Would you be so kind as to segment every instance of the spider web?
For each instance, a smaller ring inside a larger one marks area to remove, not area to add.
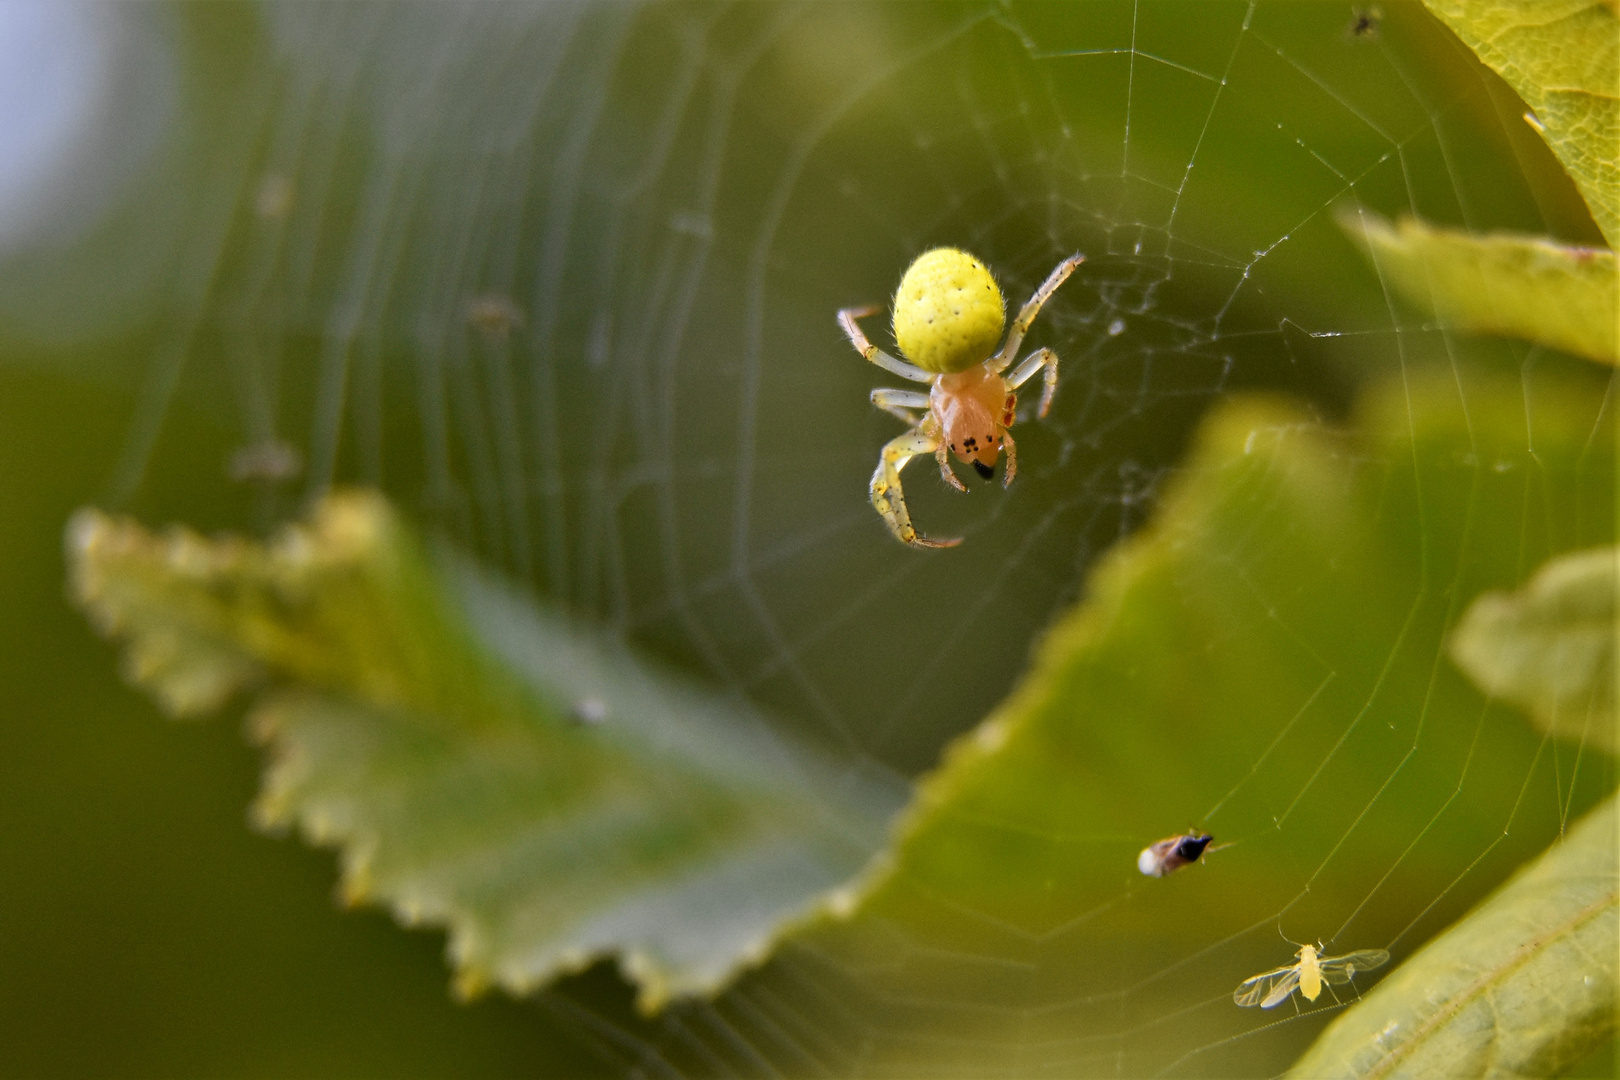
[[[178,453],[163,440],[173,409],[229,402],[214,517],[268,523],[336,482],[376,484],[528,587],[684,664],[851,757],[915,776],[1007,694],[1043,626],[1077,599],[1096,556],[1146,521],[1200,417],[1226,396],[1251,388],[1290,392],[1335,423],[1370,366],[1394,373],[1471,347],[1416,319],[1384,294],[1333,220],[1346,202],[1467,225],[1585,237],[1591,228],[1512,99],[1419,9],[1393,6],[1359,36],[1349,4],[1084,5],[267,6],[207,183],[183,235],[164,337],[146,371],[110,496],[125,505],[159,498]],[[1262,1014],[1229,1006],[1230,988],[1253,972],[1208,964],[1209,950],[1241,934],[1288,959],[1278,934],[1407,951],[1461,912],[1613,778],[1588,755],[1578,797],[1572,748],[1549,744],[1498,785],[1470,845],[1440,854],[1421,876],[1371,869],[1360,901],[1307,925],[1286,915],[1333,855],[1318,850],[1234,929],[1113,965],[1105,988],[1083,992],[1039,957],[1109,953],[1110,919],[1150,910],[1126,875],[1106,916],[1079,909],[1057,929],[1009,928],[1001,953],[962,952],[897,922],[873,930],[861,949],[794,945],[731,994],[643,1021],[605,969],[562,984],[540,999],[615,1071],[640,1075],[971,1073],[1218,1074],[1284,1067],[1338,1006]],[[838,307],[884,300],[911,256],[942,242],[971,249],[994,269],[1014,304],[1073,250],[1088,260],[1044,309],[1025,348],[1056,347],[1063,379],[1050,418],[1021,417],[1019,481],[955,495],[922,466],[908,473],[912,517],[927,534],[967,538],[945,557],[904,550],[887,536],[864,493],[878,447],[900,429],[865,398],[893,380],[860,361],[832,323]],[[1347,785],[1346,835],[1410,758],[1470,735],[1421,728],[1385,776]],[[1222,779],[1241,800],[1279,739],[1318,719],[1307,700],[1258,739],[1250,770]],[[1328,731],[1311,801],[1347,782],[1330,750],[1360,717]],[[1530,394],[1539,354],[1503,344]],[[1457,793],[1482,785],[1460,753],[1448,764]],[[928,992],[895,992],[904,972],[928,973]],[[1044,837],[1061,856],[1087,828]],[[1420,843],[1445,808],[1399,843]]]

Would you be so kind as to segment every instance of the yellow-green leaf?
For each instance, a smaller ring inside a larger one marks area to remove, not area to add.
[[[1289,1074],[1295,1078],[1464,1077],[1549,1077],[1577,1064],[1613,1036],[1620,951],[1620,878],[1617,874],[1616,800],[1612,797],[1591,812],[1562,839],[1458,923],[1413,955],[1327,1030]]]
[[[1620,644],[1617,621],[1620,617],[1620,547],[1606,546],[1555,558],[1542,567],[1524,587],[1513,593],[1490,591],[1476,599],[1449,642],[1452,658],[1484,691],[1523,707],[1540,726],[1558,736],[1594,743],[1611,752],[1615,749],[1617,654]]]
[[[1599,227],[1613,246],[1620,237],[1620,66],[1620,23],[1613,0],[1424,0],[1427,5],[1488,65],[1500,74],[1531,108],[1533,121],[1582,192]]]
[[[1382,276],[1400,296],[1431,311],[1441,322],[1464,331],[1517,337],[1613,364],[1620,358],[1620,285],[1613,251],[1562,245],[1540,238],[1510,234],[1475,235],[1404,219],[1392,224],[1368,213],[1344,214],[1340,222],[1353,237],[1362,237]]]
[[[209,540],[178,527],[162,534],[85,510],[69,528],[74,592],[102,632],[126,642],[127,672],[177,714],[213,710],[241,687],[261,689],[250,726],[272,756],[255,812],[266,826],[297,825],[314,842],[341,847],[345,898],[385,901],[404,922],[446,926],[460,989],[471,992],[490,982],[521,993],[605,955],[616,955],[647,1010],[675,995],[711,992],[769,951],[784,925],[815,910],[822,894],[854,875],[885,838],[886,824],[907,795],[904,783],[775,736],[748,711],[523,602],[447,553],[433,560],[379,497],[352,493],[323,500],[307,525],[288,527],[268,543],[232,538]]]

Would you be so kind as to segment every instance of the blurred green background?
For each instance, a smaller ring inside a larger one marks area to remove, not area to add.
[[[699,1009],[643,1024],[614,973],[602,966],[533,1001],[452,1002],[438,934],[397,930],[378,912],[338,913],[330,856],[245,827],[257,764],[232,721],[173,725],[117,679],[115,656],[64,603],[60,529],[72,508],[91,502],[162,521],[262,531],[335,482],[370,483],[522,584],[772,711],[785,728],[912,776],[1001,699],[1098,554],[1142,524],[1209,406],[1247,388],[1286,391],[1334,422],[1368,381],[1432,364],[1474,364],[1511,375],[1569,363],[1518,345],[1459,342],[1392,304],[1332,218],[1346,202],[1478,229],[1511,228],[1598,243],[1580,200],[1505,88],[1419,7],[1385,2],[1371,33],[1356,35],[1351,4],[205,4],[73,7],[71,22],[0,22],[31,54],[92,86],[73,150],[41,165],[27,218],[0,205],[0,663],[9,705],[0,736],[0,1071],[12,1075],[587,1075],[676,1062],[687,1072],[768,1071],[773,1018]],[[893,545],[865,502],[865,478],[895,423],[865,404],[876,377],[838,336],[834,309],[883,299],[912,255],[937,242],[970,247],[1018,300],[1071,250],[1089,256],[1029,339],[1060,349],[1065,380],[1050,420],[1019,427],[1019,483],[958,497],[917,468],[911,510],[927,531],[969,537],[948,560]],[[1444,897],[1453,916],[1493,883],[1476,877]],[[1529,791],[1552,804],[1553,783],[1534,772]],[[795,1038],[847,1040],[831,1023]]]

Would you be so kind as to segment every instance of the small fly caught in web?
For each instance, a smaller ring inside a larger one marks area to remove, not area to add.
[[[1164,877],[1193,862],[1200,862],[1205,855],[1232,846],[1228,844],[1210,846],[1214,839],[1211,835],[1192,831],[1155,842],[1140,852],[1137,865],[1142,874],[1154,877]]]
[[[1247,979],[1236,988],[1233,995],[1234,1003],[1243,1007],[1273,1008],[1285,1001],[1298,989],[1307,1000],[1314,1001],[1320,994],[1323,983],[1338,985],[1349,983],[1357,972],[1371,970],[1381,966],[1390,959],[1387,950],[1361,950],[1340,956],[1326,957],[1320,955],[1320,946],[1304,945],[1297,951],[1297,963],[1275,969]]]
[[[1353,7],[1352,12],[1352,19],[1346,30],[1346,37],[1356,41],[1374,41],[1379,37],[1383,16],[1382,10],[1376,5]]]

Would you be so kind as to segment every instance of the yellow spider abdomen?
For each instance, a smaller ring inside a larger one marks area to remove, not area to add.
[[[995,351],[1006,322],[1003,296],[985,264],[966,252],[951,248],[936,248],[923,253],[907,268],[893,300],[893,330],[900,350],[912,364],[934,373],[957,373],[984,361]]]

